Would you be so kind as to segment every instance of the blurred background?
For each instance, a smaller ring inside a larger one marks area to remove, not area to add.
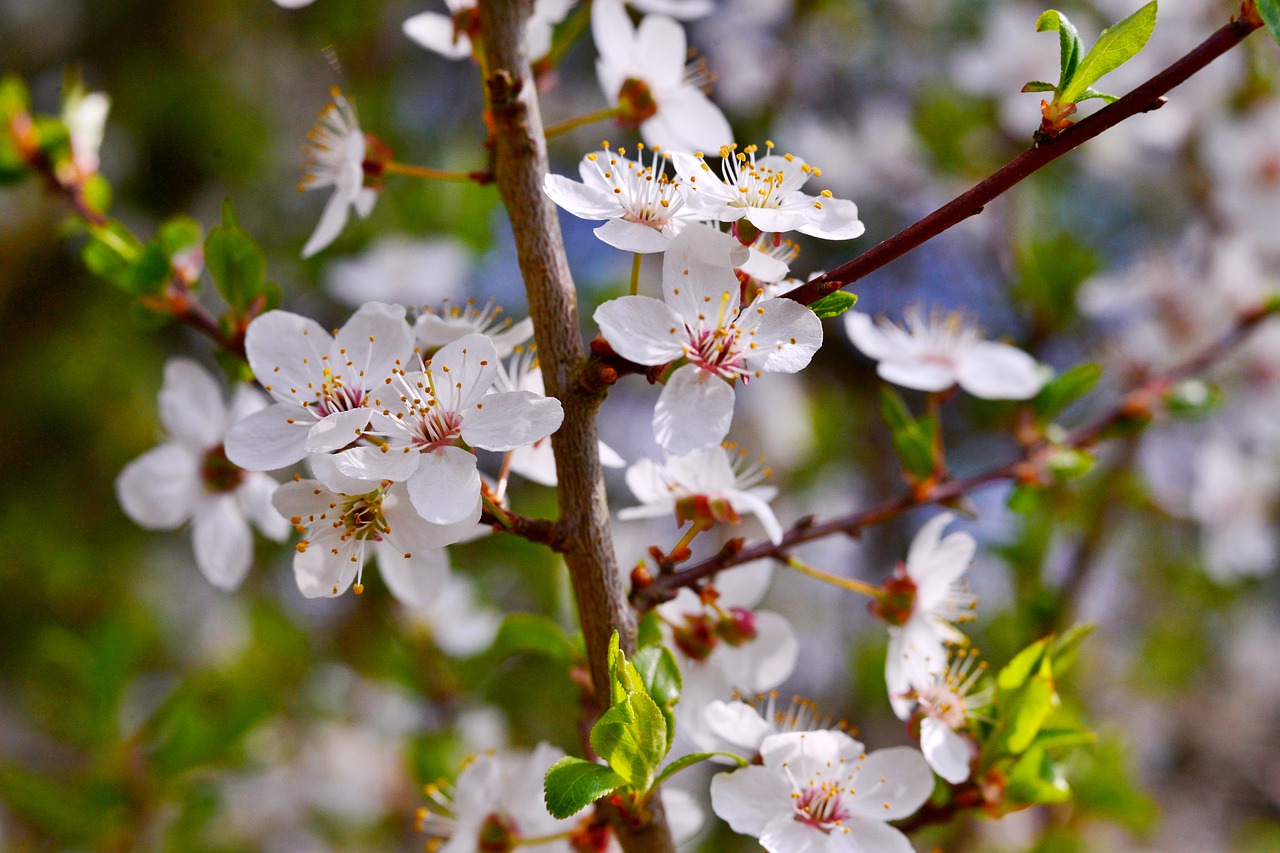
[[[364,596],[310,602],[296,590],[288,546],[259,540],[255,565],[237,593],[216,591],[195,568],[188,532],[145,534],[123,516],[113,490],[119,470],[162,438],[155,403],[166,357],[186,354],[217,370],[207,342],[180,327],[158,325],[82,266],[64,203],[33,180],[0,191],[0,460],[0,848],[7,850],[357,851],[421,849],[412,822],[423,784],[452,774],[476,750],[548,740],[574,752],[576,687],[563,664],[489,650],[501,612],[536,612],[573,625],[563,568],[543,549],[496,536],[450,549],[459,587],[446,605],[418,612],[396,603],[373,571]],[[1280,331],[1266,329],[1209,377],[1212,401],[1105,447],[1093,472],[1008,509],[1004,486],[974,496],[975,519],[962,522],[982,543],[970,581],[981,602],[969,631],[988,659],[1002,662],[1032,639],[1085,618],[1100,626],[1062,690],[1100,734],[1098,744],[1069,767],[1077,801],[993,820],[973,819],[916,840],[949,850],[1272,851],[1280,848],[1280,587],[1275,576],[1280,465]],[[323,0],[296,12],[263,0],[0,0],[0,70],[26,79],[37,111],[55,113],[68,67],[112,99],[100,167],[114,188],[113,214],[144,236],[179,212],[213,226],[227,197],[264,249],[287,308],[340,326],[351,295],[394,279],[424,303],[470,295],[525,316],[509,228],[492,187],[390,178],[370,219],[351,222],[331,248],[304,262],[298,255],[319,216],[325,193],[298,193],[304,138],[335,85],[354,100],[363,127],[389,143],[400,161],[463,171],[485,165],[477,68],[423,51],[400,32],[410,14],[445,8],[438,0]],[[1128,122],[1046,169],[969,221],[858,284],[859,309],[899,319],[908,304],[960,309],[1058,369],[1093,360],[1106,368],[1100,387],[1063,417],[1070,425],[1105,407],[1142,376],[1185,358],[1280,283],[1280,48],[1260,33],[1171,95],[1165,108]],[[714,15],[688,23],[691,43],[716,75],[713,94],[744,142],[767,138],[822,168],[822,186],[857,202],[868,233],[848,245],[803,239],[793,275],[829,268],[909,224],[1018,153],[1039,124],[1039,96],[1018,93],[1028,79],[1057,79],[1057,36],[1034,32],[1043,4],[988,0],[719,0]],[[871,364],[832,322],[814,366],[798,377],[769,376],[740,395],[733,440],[770,460],[782,523],[869,505],[901,488]],[[779,570],[765,606],[793,616],[803,644],[800,668],[785,686],[857,726],[870,747],[909,740],[884,699],[884,630],[856,601]],[[1224,24],[1239,6],[1227,0],[1166,0],[1148,49],[1102,85],[1120,95]],[[962,475],[1009,458],[1014,407],[960,397],[945,412],[952,469]],[[878,582],[891,570],[929,509],[852,540],[812,545],[801,556],[826,570]],[[631,259],[594,239],[590,223],[562,217],[583,311],[625,292]],[[587,34],[544,80],[543,113],[552,123],[602,108]],[[633,377],[605,405],[603,438],[628,461],[658,452],[645,427],[657,390]],[[568,174],[600,139],[631,145],[635,135],[600,123],[552,141],[553,169]],[[1138,0],[1061,1],[1087,44]],[[669,521],[615,525],[623,566],[676,536]],[[512,505],[527,515],[554,515],[552,490],[518,481]],[[753,849],[712,819],[697,841],[704,850]],[[618,471],[609,480],[615,507],[632,503]],[[650,259],[642,277],[655,288],[660,266]]]

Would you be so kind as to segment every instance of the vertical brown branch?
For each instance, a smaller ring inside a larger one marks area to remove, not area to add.
[[[543,192],[543,182],[548,170],[544,134],[531,70],[523,49],[524,26],[532,0],[487,0],[482,5],[482,45],[486,75],[485,84],[493,137],[495,178],[513,227],[520,269],[524,279],[547,393],[560,399],[565,408],[565,422],[553,438],[564,549],[585,640],[597,701],[602,708],[610,705],[606,654],[611,633],[618,630],[624,650],[634,647],[635,620],[614,554],[608,509],[598,451],[597,411],[599,397],[582,392],[573,379],[586,354],[579,326],[575,293],[554,205]],[[635,823],[611,816],[626,853],[671,853],[675,850],[660,805],[654,797],[652,818]]]

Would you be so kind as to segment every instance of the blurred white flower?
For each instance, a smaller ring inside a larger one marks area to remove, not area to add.
[[[962,531],[943,537],[941,532],[955,517],[949,513],[941,513],[924,525],[912,541],[906,561],[886,583],[886,599],[873,604],[873,611],[887,622],[890,638],[886,655],[886,680],[891,706],[900,719],[907,719],[912,709],[912,692],[917,686],[931,684],[938,673],[945,671],[948,659],[944,643],[962,643],[965,638],[951,623],[967,617],[975,602],[959,581],[973,559],[977,544],[971,535]]]
[[[987,703],[991,697],[990,689],[973,691],[986,666],[977,664],[977,654],[961,649],[953,655],[947,668],[934,674],[926,681],[915,685],[910,697],[916,702],[914,712],[920,716],[920,739],[923,755],[935,772],[950,783],[957,784],[969,778],[971,761],[977,747],[964,732],[970,726],[971,710]]]
[[[264,474],[244,470],[228,460],[222,444],[230,425],[267,405],[261,394],[247,386],[240,386],[227,404],[216,380],[197,364],[184,358],[168,361],[159,398],[160,417],[170,440],[126,465],[114,483],[122,509],[134,521],[146,529],[173,529],[191,520],[194,555],[199,569],[214,586],[227,591],[238,587],[251,565],[253,553],[251,521],[269,538],[282,542],[289,534],[289,524],[273,507],[270,500],[279,483]]]
[[[815,731],[767,736],[761,747],[762,763],[715,776],[711,784],[712,809],[737,832],[756,837],[768,853],[910,853],[913,849],[907,837],[886,822],[909,817],[928,799],[934,788],[933,775],[919,751],[901,746],[867,754],[863,745],[841,731]]]
[[[102,144],[107,116],[110,108],[110,98],[102,92],[85,93],[80,85],[69,88],[63,104],[62,119],[67,128],[74,166],[83,178],[97,173],[99,165],[99,150]]]
[[[1269,454],[1249,451],[1237,441],[1219,431],[1201,445],[1195,465],[1195,481],[1190,500],[1191,512],[1201,525],[1201,548],[1207,570],[1214,579],[1223,582],[1264,575],[1274,571],[1280,558],[1280,540],[1273,519],[1280,491],[1280,457],[1273,451]]]
[[[710,14],[715,8],[715,0],[627,0],[627,4],[638,11],[668,16],[679,19],[692,19],[704,17]]]
[[[814,703],[801,697],[792,697],[788,707],[779,711],[775,690],[751,703],[736,699],[730,702],[716,700],[705,706],[706,729],[696,729],[692,734],[698,738],[697,745],[700,750],[733,753],[750,762],[756,759],[766,738],[774,734],[832,729],[844,729],[843,725],[836,726],[832,719],[819,713]],[[726,764],[729,759],[712,759]]]
[[[644,296],[626,296],[602,304],[593,315],[609,345],[621,356],[642,365],[660,365],[683,358],[688,360],[668,378],[653,414],[654,437],[670,453],[683,454],[718,444],[727,434],[733,417],[734,383],[764,372],[794,373],[806,366],[822,343],[822,324],[813,312],[793,300],[757,298],[745,307],[740,304],[741,285],[733,269],[746,261],[747,249],[732,237],[701,225],[684,229],[673,240],[663,259],[663,301]]]
[[[425,308],[414,321],[414,334],[416,342],[428,354],[469,334],[483,334],[491,340],[499,358],[506,358],[533,337],[534,330],[531,318],[518,321],[502,317],[502,308],[491,299],[481,308],[477,308],[474,298],[462,303],[444,302],[436,308]]]
[[[597,72],[602,90],[609,103],[620,108],[619,122],[638,127],[645,143],[669,149],[692,150],[720,147],[732,141],[732,131],[723,114],[702,91],[702,74],[696,69],[687,69],[686,37],[682,26],[670,18],[658,15],[646,15],[637,27],[633,26],[621,0],[595,0],[592,9],[592,32],[599,55]]]
[[[370,392],[384,386],[394,369],[408,362],[413,352],[413,338],[402,306],[367,302],[333,335],[309,318],[281,310],[270,311],[252,320],[245,335],[246,355],[255,377],[278,402],[236,423],[226,434],[227,455],[234,463],[250,470],[275,470],[298,462],[308,454],[339,450],[354,441],[370,423]]]
[[[623,520],[674,515],[679,525],[691,520],[696,523],[737,522],[739,514],[750,514],[757,517],[771,541],[780,543],[784,532],[768,503],[777,495],[777,488],[758,485],[770,473],[763,463],[752,460],[746,452],[721,445],[693,452],[683,456],[669,456],[661,463],[651,459],[641,459],[629,467],[626,474],[627,485],[641,506],[622,508],[617,515]]]
[[[325,269],[325,286],[330,295],[339,302],[355,307],[371,301],[414,307],[445,301],[456,301],[463,295],[472,264],[471,253],[458,241],[448,237],[420,240],[393,237],[380,240],[359,256],[335,261]]]
[[[423,12],[408,18],[403,25],[404,34],[423,47],[450,59],[462,59],[472,56],[473,40],[480,33],[481,17],[476,0],[444,0],[450,14],[446,15],[432,12]],[[550,51],[554,26],[564,19],[577,0],[535,0],[525,31],[525,48],[529,60],[539,59]]]
[[[345,227],[352,207],[362,218],[369,215],[377,198],[377,190],[364,185],[365,136],[359,125],[354,107],[335,86],[331,91],[331,100],[321,112],[317,123],[308,136],[308,160],[304,177],[299,186],[300,191],[333,187],[334,191],[323,211],[317,227],[303,248],[301,256],[306,259],[329,245]]]
[[[848,311],[844,320],[847,333],[859,350],[879,362],[877,372],[886,381],[908,388],[924,391],[943,391],[957,384],[970,394],[985,399],[1027,399],[1036,395],[1046,380],[1036,360],[1014,346],[982,340],[978,329],[968,323],[962,314],[934,312],[927,319],[917,306],[906,312],[906,329],[882,318],[874,322],[869,315]]]
[[[612,150],[606,145],[602,150],[586,154],[578,167],[582,180],[578,182],[559,175],[548,174],[544,182],[545,191],[558,205],[578,218],[606,221],[592,232],[606,244],[625,251],[640,253],[663,252],[683,225],[698,218],[685,204],[684,195],[678,182],[671,180],[664,170],[670,155],[655,149],[647,166],[643,160],[643,144],[639,145],[635,161],[626,157],[624,149]]]
[[[766,155],[757,159],[758,146],[749,145],[739,151],[736,143],[721,146],[718,151],[721,161],[719,175],[705,160],[702,154],[671,153],[672,162],[683,181],[688,206],[699,215],[711,220],[735,223],[744,218],[762,232],[775,233],[794,231],[829,240],[846,240],[860,236],[866,229],[858,218],[857,207],[852,201],[836,198],[826,189],[818,196],[807,195],[799,189],[820,171],[792,154],[774,155],[772,142],[766,142]]]
[[[361,480],[405,482],[414,507],[423,518],[434,524],[450,525],[468,518],[474,521],[481,503],[481,482],[473,447],[504,452],[543,439],[558,429],[564,416],[560,401],[524,391],[489,392],[499,372],[498,356],[491,339],[481,334],[469,334],[443,347],[416,371],[397,370],[382,388],[374,392],[369,435],[381,443],[344,450],[333,458],[336,469],[343,475]]]

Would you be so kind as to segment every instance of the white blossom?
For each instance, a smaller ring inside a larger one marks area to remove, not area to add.
[[[710,14],[715,8],[715,0],[627,0],[627,4],[638,11],[662,15],[680,19],[692,19],[704,17]]]
[[[780,543],[784,532],[768,503],[777,495],[777,488],[757,485],[770,473],[763,463],[751,460],[745,451],[737,451],[722,445],[701,450],[682,456],[669,456],[661,463],[651,459],[641,459],[627,469],[626,483],[641,506],[623,508],[617,516],[624,520],[672,515],[682,522],[687,518],[697,518],[703,521],[715,520],[735,521],[738,514],[753,514],[760,522],[772,542]],[[687,506],[695,501],[703,506]]]
[[[234,463],[250,470],[274,470],[296,463],[308,454],[335,451],[355,441],[371,421],[370,392],[386,383],[393,370],[405,364],[413,353],[413,341],[403,307],[370,302],[362,307],[332,336],[312,320],[283,310],[269,311],[251,321],[245,336],[246,357],[258,380],[277,402],[232,426],[226,437],[227,455]]]
[[[273,498],[276,508],[303,534],[294,558],[295,577],[302,593],[308,597],[336,597],[355,582],[357,594],[362,590],[362,571],[370,544],[387,543],[394,551],[381,551],[382,563],[393,591],[411,591],[411,597],[422,595],[422,584],[441,579],[437,550],[466,537],[479,521],[479,503],[471,514],[450,525],[427,523],[413,508],[405,485],[345,480],[342,490],[333,490],[319,480],[301,479],[282,485]],[[333,482],[333,471],[317,471]],[[396,567],[392,554],[398,554],[403,567]],[[332,456],[320,456],[319,460],[331,465]],[[421,571],[424,577],[414,580],[408,575]]]
[[[597,73],[602,90],[609,103],[620,108],[619,121],[638,126],[644,141],[651,145],[671,149],[715,148],[732,141],[732,131],[722,112],[703,94],[699,70],[686,68],[687,44],[684,29],[675,20],[661,15],[646,15],[637,27],[633,26],[621,0],[595,0],[592,9],[592,32],[599,55]]]
[[[762,847],[771,853],[910,853],[913,849],[906,836],[886,822],[909,817],[928,799],[933,789],[933,774],[919,752],[903,746],[866,753],[862,744],[840,731],[815,731],[767,736],[761,747],[762,763],[715,776],[711,785],[712,807],[717,814],[737,832],[757,837]]]
[[[456,299],[462,296],[472,265],[470,252],[458,241],[451,238],[436,238],[428,240],[410,240],[400,236],[380,240],[360,256],[339,260],[329,265],[325,272],[325,288],[334,299],[354,308],[371,301],[414,307]]]
[[[321,112],[317,123],[308,136],[309,141],[307,171],[299,186],[300,191],[333,187],[333,192],[324,209],[317,227],[301,251],[304,259],[312,256],[333,242],[345,226],[352,207],[362,218],[369,215],[377,199],[377,190],[364,185],[365,136],[359,125],[354,107],[335,86],[330,93],[332,99]]]
[[[580,821],[576,819],[559,820],[549,814],[544,803],[543,780],[548,769],[565,755],[559,748],[542,743],[531,753],[484,753],[475,757],[463,770],[450,791],[431,786],[427,789],[434,802],[420,817],[419,828],[434,838],[445,841],[438,853],[478,853],[491,849],[494,843],[516,846],[523,840],[558,835],[572,831]],[[537,853],[572,853],[572,847],[566,838],[536,844]],[[482,845],[482,838],[490,844]]]
[[[260,393],[241,385],[226,404],[216,380],[197,364],[184,358],[168,361],[159,398],[160,417],[169,440],[126,465],[115,481],[116,494],[125,514],[145,529],[171,530],[190,520],[196,564],[211,584],[226,591],[238,587],[253,562],[252,522],[268,537],[282,542],[289,534],[288,522],[271,506],[271,497],[279,483],[264,474],[247,471],[229,462],[222,446],[229,425],[266,405]]]
[[[406,482],[415,509],[433,524],[453,524],[480,512],[481,482],[473,447],[505,452],[547,437],[559,427],[564,415],[560,401],[520,390],[488,394],[500,367],[493,342],[482,334],[469,334],[441,348],[419,371],[396,370],[385,385],[373,393],[369,435],[380,443],[346,450],[334,457],[337,470],[343,475],[364,480]]]
[[[989,688],[974,692],[974,688],[985,669],[985,664],[977,664],[977,653],[962,649],[954,654],[948,666],[921,683],[916,683],[908,697],[915,702],[914,714],[919,716],[921,749],[926,760],[936,773],[948,782],[957,784],[968,780],[972,758],[977,746],[965,733],[973,719],[972,711],[990,702],[991,692]]]
[[[924,525],[911,543],[906,562],[887,583],[889,601],[881,603],[879,614],[888,620],[890,638],[886,655],[886,681],[891,704],[898,717],[905,720],[911,711],[913,687],[930,683],[948,665],[944,642],[961,643],[965,638],[951,623],[967,616],[975,601],[958,582],[972,561],[977,544],[969,533],[961,531],[943,537],[942,532],[955,516],[942,512]]]
[[[104,92],[85,93],[78,84],[70,88],[63,105],[62,118],[68,132],[73,164],[82,177],[97,173],[99,165],[99,150],[103,140],[107,116],[110,108],[110,99]]]
[[[774,233],[794,231],[829,240],[845,240],[860,236],[865,230],[853,201],[835,198],[830,191],[824,190],[816,198],[799,190],[812,177],[821,172],[793,154],[773,154],[773,142],[766,142],[766,155],[757,159],[758,146],[750,145],[739,151],[736,143],[719,146],[721,165],[718,175],[701,154],[672,153],[672,161],[685,186],[688,205],[701,216],[718,221],[735,223],[744,218],[760,231]]]
[[[806,366],[822,342],[822,324],[811,310],[791,300],[757,298],[744,307],[740,302],[741,285],[733,269],[746,261],[747,249],[731,237],[706,227],[689,227],[676,236],[664,256],[663,301],[644,296],[626,296],[602,304],[593,315],[607,341],[618,354],[638,364],[659,365],[679,359],[686,359],[669,377],[656,405],[653,421],[655,439],[670,453],[683,454],[718,444],[728,432],[733,417],[734,383],[764,372],[794,373]]]
[[[649,253],[665,251],[674,235],[686,224],[698,218],[687,206],[679,182],[671,180],[664,170],[669,154],[655,149],[647,166],[643,159],[643,144],[638,146],[636,159],[627,159],[625,149],[611,150],[606,143],[604,149],[586,154],[579,166],[581,183],[559,175],[548,174],[544,182],[544,190],[558,205],[579,218],[605,221],[593,233],[606,244],[628,252]]]
[[[714,700],[705,707],[703,715],[706,721],[706,728],[694,730],[698,747],[704,751],[728,752],[737,755],[750,762],[757,758],[764,741],[768,736],[789,732],[803,732],[830,729],[844,730],[843,723],[837,726],[832,718],[822,715],[814,702],[794,695],[787,707],[779,709],[776,690],[766,696],[758,696],[752,703],[738,699],[731,701]]]
[[[1252,450],[1226,434],[1216,433],[1203,443],[1196,458],[1190,504],[1192,514],[1201,523],[1201,549],[1206,569],[1216,581],[1229,582],[1242,578],[1262,576],[1275,570],[1280,553],[1280,541],[1272,518],[1280,493],[1280,472],[1274,450],[1269,454]]]
[[[445,301],[435,309],[425,308],[414,321],[414,334],[416,342],[428,354],[469,334],[481,334],[491,339],[499,358],[505,358],[531,339],[534,331],[531,318],[515,321],[508,317],[502,317],[502,308],[490,299],[482,308],[477,308],[474,298],[462,303]]]
[[[403,25],[404,34],[418,44],[449,59],[464,59],[473,54],[473,39],[480,33],[481,17],[476,0],[445,0],[449,15],[432,12],[423,12],[408,18]],[[577,0],[535,0],[531,14],[525,26],[525,47],[527,55],[532,61],[542,57],[551,50],[553,27],[563,19]]]
[[[924,391],[941,391],[957,385],[972,395],[985,399],[1028,399],[1038,393],[1046,378],[1033,357],[1010,345],[982,340],[979,330],[967,322],[962,314],[933,312],[927,319],[917,306],[906,312],[906,329],[883,319],[874,322],[867,314],[848,312],[845,317],[845,328],[853,342],[865,355],[878,361],[877,373],[886,381],[908,388]]]

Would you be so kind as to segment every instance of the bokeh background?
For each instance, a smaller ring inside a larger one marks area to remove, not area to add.
[[[295,588],[287,547],[261,541],[250,578],[232,595],[214,590],[195,569],[188,533],[144,534],[123,517],[112,491],[117,472],[160,438],[154,400],[166,357],[185,353],[216,369],[206,342],[181,328],[156,325],[83,267],[63,203],[31,180],[0,192],[0,740],[0,849],[13,850],[351,851],[420,849],[412,818],[424,783],[453,775],[464,756],[489,746],[576,745],[571,674],[552,660],[487,651],[501,612],[534,611],[573,624],[562,567],[540,548],[496,537],[450,549],[463,586],[445,606],[414,613],[395,602],[373,572],[363,597],[309,602]],[[1100,733],[1099,743],[1071,765],[1075,804],[962,824],[918,841],[956,850],[1272,851],[1280,847],[1280,586],[1275,577],[1280,480],[1280,340],[1265,332],[1211,377],[1224,402],[1198,419],[1160,418],[1144,433],[1109,444],[1090,476],[1049,490],[1017,514],[1002,487],[977,494],[968,528],[983,543],[971,579],[981,602],[971,632],[987,658],[1001,662],[1036,636],[1086,618],[1100,626],[1063,691]],[[477,69],[427,53],[401,35],[401,21],[437,0],[323,0],[293,13],[264,0],[0,0],[0,71],[26,78],[38,109],[54,113],[68,66],[113,99],[101,164],[115,191],[113,213],[143,236],[178,212],[212,226],[226,197],[264,248],[287,307],[338,326],[348,310],[327,289],[361,281],[379,251],[402,258],[395,275],[437,300],[447,285],[394,253],[404,241],[449,239],[465,251],[460,290],[524,315],[508,225],[492,188],[391,179],[370,220],[353,223],[330,249],[305,262],[297,257],[324,200],[298,191],[304,137],[335,84],[354,98],[362,123],[410,163],[465,170],[484,164]],[[1065,420],[1072,423],[1109,404],[1144,372],[1176,362],[1225,328],[1232,313],[1280,284],[1280,48],[1261,33],[1172,95],[1166,108],[1129,122],[1033,177],[982,214],[859,284],[860,309],[898,317],[909,303],[962,308],[1055,368],[1097,360],[1106,378]],[[744,141],[768,139],[822,167],[824,186],[858,202],[868,234],[847,246],[804,241],[797,272],[828,268],[911,222],[1020,151],[1038,124],[1038,96],[1017,93],[1027,79],[1056,79],[1057,37],[1033,31],[1041,4],[986,0],[721,0],[714,16],[689,24],[691,42],[717,76],[714,93]],[[830,323],[827,345],[802,377],[768,377],[741,395],[733,439],[771,459],[783,523],[872,503],[900,486],[887,434],[878,417],[875,370]],[[787,686],[857,726],[872,747],[908,740],[884,701],[882,628],[852,599],[780,573],[767,605],[793,617],[804,642],[800,668]],[[1227,0],[1167,0],[1148,50],[1104,83],[1119,94],[1185,52],[1235,11]],[[1013,408],[959,398],[946,411],[953,470],[974,471],[1008,457]],[[830,571],[878,581],[902,555],[925,510],[854,541],[813,545],[805,559]],[[630,261],[566,215],[563,224],[584,310],[624,291]],[[646,426],[656,390],[637,380],[621,385],[605,407],[604,438],[628,460],[656,452]],[[545,81],[544,114],[554,122],[602,107],[586,36]],[[627,132],[599,124],[553,141],[554,168],[567,174],[599,139],[632,143]],[[1138,0],[1061,1],[1087,43]],[[617,524],[623,565],[674,539],[671,525]],[[517,482],[513,505],[531,515],[555,513],[551,489]],[[752,849],[711,819],[701,849]],[[619,475],[610,475],[616,507],[631,502]]]

